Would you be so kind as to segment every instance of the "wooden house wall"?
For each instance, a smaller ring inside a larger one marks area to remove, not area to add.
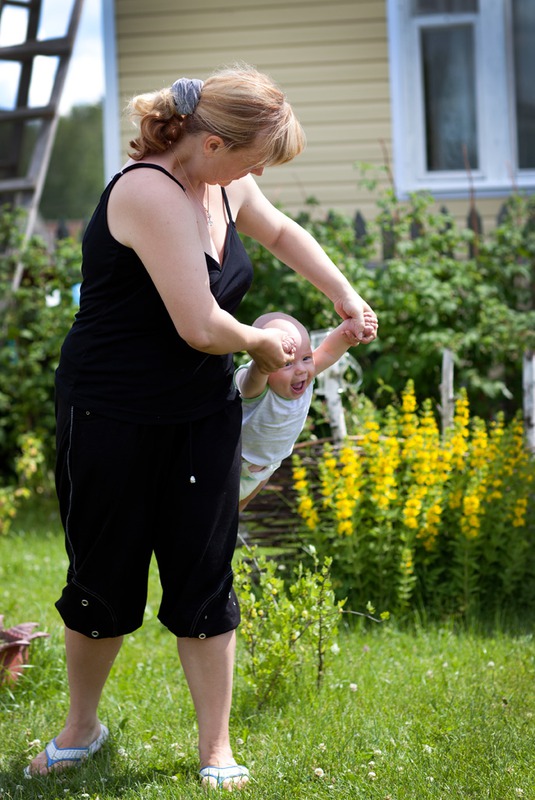
[[[382,167],[391,159],[391,122],[386,3],[379,0],[332,0],[328,3],[303,0],[232,0],[225,4],[212,0],[115,0],[119,97],[121,109],[132,95],[170,85],[179,76],[205,78],[216,68],[242,60],[269,74],[285,91],[308,135],[306,151],[290,164],[270,169],[258,181],[270,199],[292,214],[304,208],[311,198],[318,204],[313,213],[320,217],[332,209],[353,215],[358,208],[368,221],[377,214],[376,195],[362,187],[359,164],[364,163]],[[499,201],[485,200],[477,204],[485,229],[492,226]],[[467,201],[449,201],[448,208],[461,221],[467,217]],[[126,156],[127,144],[133,130],[126,118],[121,122],[121,150]]]

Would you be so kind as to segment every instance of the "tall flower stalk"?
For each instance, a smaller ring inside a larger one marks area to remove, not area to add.
[[[522,421],[518,416],[507,424],[501,415],[489,424],[471,415],[467,395],[462,389],[457,397],[453,427],[442,437],[430,400],[418,407],[412,382],[408,382],[398,407],[390,407],[385,414],[366,420],[356,442],[346,442],[340,449],[326,443],[316,466],[305,465],[298,455],[294,455],[294,479],[298,497],[298,511],[319,554],[333,555],[332,576],[334,588],[354,605],[368,603],[402,613],[423,603],[431,612],[467,614],[485,607],[488,611],[504,604],[515,606],[527,599],[535,567],[532,544],[535,528],[533,508],[534,459],[525,446]]]

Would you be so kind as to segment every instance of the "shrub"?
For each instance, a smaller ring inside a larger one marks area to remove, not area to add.
[[[73,299],[73,287],[80,279],[80,247],[71,241],[63,239],[51,253],[39,239],[31,239],[24,248],[18,226],[18,216],[5,209],[0,216],[0,265],[0,295],[2,299],[0,345],[0,472],[10,482],[16,471],[14,460],[18,457],[21,437],[32,431],[42,443],[45,462],[49,467],[52,462],[54,450],[54,377],[62,342],[72,322],[76,308]],[[23,265],[23,277],[19,288],[13,292],[11,287],[14,271],[20,259]]]
[[[315,237],[364,298],[373,306],[380,320],[378,340],[353,352],[365,372],[362,391],[382,407],[399,398],[409,378],[414,380],[419,402],[426,398],[438,400],[443,349],[447,347],[454,352],[457,383],[465,387],[475,413],[488,419],[500,408],[510,417],[521,407],[521,367],[523,351],[535,348],[535,317],[533,292],[535,268],[535,199],[513,194],[507,202],[499,225],[484,238],[457,226],[448,213],[434,210],[432,196],[426,193],[413,194],[406,203],[400,203],[391,189],[378,197],[378,212],[363,238],[357,238],[351,219],[331,212],[325,220],[316,220],[307,212],[297,218]],[[259,312],[281,308],[299,318],[309,329],[321,329],[337,323],[331,303],[257,244],[246,242],[255,267],[256,285],[239,310],[241,320],[250,323]],[[378,258],[385,235],[391,243],[386,258]]]
[[[42,495],[48,491],[52,484],[52,477],[46,473],[43,443],[31,432],[20,437],[19,443],[20,447],[19,454],[15,461],[15,468],[18,482],[5,486],[0,485],[0,535],[8,533],[12,523],[24,501],[28,500],[32,496],[32,492]]]
[[[302,459],[294,455],[294,484],[298,499],[297,511],[320,556],[333,555],[331,571],[334,589],[353,606],[368,601],[402,615],[419,607],[434,615],[493,613],[504,607],[518,611],[535,602],[533,540],[535,532],[534,495],[535,460],[525,446],[522,421],[518,415],[507,424],[502,415],[488,425],[477,417],[470,418],[466,391],[462,391],[457,401],[454,427],[441,439],[430,400],[418,407],[412,382],[408,382],[400,407],[389,407],[381,418],[369,411],[357,444],[348,441],[337,451],[327,443],[317,466],[305,464]]]
[[[312,547],[313,568],[308,570],[298,565],[291,581],[285,581],[277,563],[253,552],[251,556],[238,562],[235,571],[235,585],[240,603],[242,618],[239,633],[245,647],[245,657],[240,660],[239,669],[246,685],[259,708],[276,696],[280,697],[294,684],[297,674],[315,669],[317,686],[322,680],[327,654],[335,640],[344,601],[335,599],[330,577],[331,559],[325,556],[320,565]]]
[[[425,398],[438,399],[442,350],[446,346],[454,352],[457,384],[465,387],[474,413],[488,420],[501,408],[509,420],[521,406],[521,352],[535,348],[534,274],[535,252],[535,199],[515,194],[509,199],[500,225],[485,238],[457,228],[447,214],[434,212],[430,195],[415,195],[401,204],[390,190],[378,198],[378,213],[364,237],[357,238],[351,219],[332,211],[325,220],[316,220],[308,210],[297,217],[380,315],[379,339],[352,351],[365,372],[361,391],[382,408],[400,397],[407,380],[414,380],[419,403]],[[52,465],[54,442],[53,382],[60,349],[75,314],[71,288],[80,280],[80,245],[64,239],[52,253],[36,238],[23,245],[20,230],[20,214],[4,207],[0,212],[0,471],[11,483],[20,435],[32,431],[43,441],[46,467]],[[297,317],[311,330],[326,328],[338,322],[331,303],[323,295],[252,240],[245,241],[255,266],[256,284],[240,306],[239,319],[250,323],[259,313],[281,308]],[[325,404],[315,397],[308,430],[319,436],[327,432]],[[388,259],[379,262],[377,256],[385,230],[392,244]],[[16,293],[11,291],[12,276],[18,262],[24,265],[23,279]]]

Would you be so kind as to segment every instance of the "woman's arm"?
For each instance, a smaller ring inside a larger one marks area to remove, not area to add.
[[[362,333],[359,337],[361,341],[367,342],[375,338],[377,330],[377,319],[375,313],[353,288],[347,279],[308,232],[273,206],[262,193],[252,177],[248,176],[230,185],[228,191],[235,199],[239,209],[236,220],[237,226],[240,231],[256,240],[283,262],[314,285],[333,302],[336,312],[344,319],[352,317],[356,319]],[[364,310],[371,312],[371,316],[365,321]]]
[[[277,329],[264,330],[241,324],[231,315],[220,308],[211,292],[204,251],[200,238],[195,214],[183,190],[159,172],[149,169],[132,171],[122,176],[111,192],[108,207],[108,222],[111,233],[119,242],[135,250],[148,272],[166,307],[180,336],[193,348],[211,354],[222,354],[246,350],[267,371],[275,370],[287,362],[293,346],[292,338]]]

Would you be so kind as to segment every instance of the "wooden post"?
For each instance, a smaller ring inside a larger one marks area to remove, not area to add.
[[[339,444],[347,437],[347,429],[342,399],[342,393],[346,387],[345,376],[346,371],[350,366],[356,377],[352,382],[352,386],[356,391],[362,383],[362,368],[348,351],[337,362],[319,375],[317,379],[316,392],[324,396],[326,401],[332,439]],[[314,351],[332,329],[313,330],[310,334],[312,348]]]
[[[527,444],[530,450],[535,451],[535,351],[525,351],[523,358],[523,413]]]
[[[441,407],[442,429],[443,436],[446,433],[447,429],[453,426],[455,401],[454,390],[454,363],[452,351],[447,348],[443,349],[442,366],[442,378],[440,386],[441,394]]]
[[[330,427],[333,440],[338,443],[344,440],[347,435],[347,430],[343,406],[341,397],[343,373],[341,362],[339,361],[325,371],[322,376],[323,380],[323,385],[322,389],[326,400],[328,410]]]
[[[354,220],[353,227],[354,225],[355,238],[357,243],[361,244],[365,242],[367,235],[367,228],[365,220],[361,212],[357,210]]]

